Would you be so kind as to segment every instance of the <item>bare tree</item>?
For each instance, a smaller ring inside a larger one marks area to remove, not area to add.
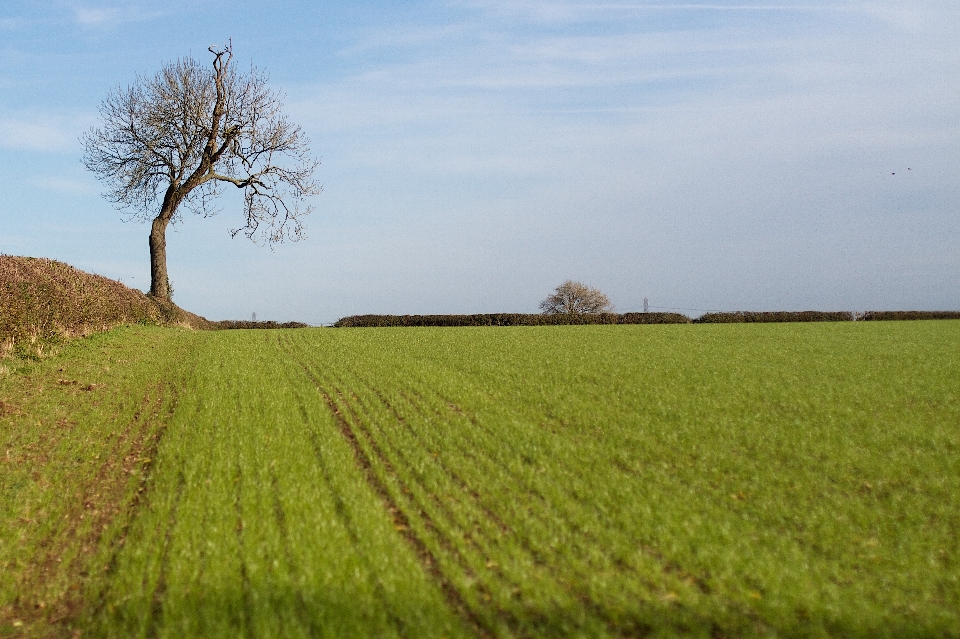
[[[243,190],[245,224],[230,231],[232,237],[242,232],[251,240],[269,245],[289,239],[295,241],[304,237],[302,219],[313,207],[300,208],[300,201],[321,191],[312,176],[318,162],[310,158],[307,136],[281,113],[282,99],[266,86],[266,76],[252,66],[249,73],[236,73],[231,65],[232,49],[230,42],[224,48],[209,47],[214,57],[211,70],[189,57],[167,65],[153,78],[140,77],[132,86],[112,92],[100,106],[102,128],[93,128],[83,136],[85,166],[96,174],[111,189],[104,195],[135,219],[152,222],[149,243],[151,263],[151,295],[168,300],[172,296],[167,272],[165,231],[170,223],[179,219],[181,203],[191,211],[208,216],[217,213],[210,204],[226,184]]]
[[[605,294],[597,289],[589,287],[581,283],[568,280],[556,288],[554,293],[549,296],[540,303],[540,308],[544,314],[582,314],[612,312],[613,306]]]

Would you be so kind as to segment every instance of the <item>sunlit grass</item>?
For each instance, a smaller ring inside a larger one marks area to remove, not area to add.
[[[176,361],[188,350],[188,332],[134,327],[119,329],[61,346],[56,356],[42,359],[6,359],[3,365],[5,371],[0,380],[0,637],[11,632],[49,636],[50,622],[67,623],[83,605],[83,591],[99,583],[110,549],[131,518],[148,463],[182,385]]]
[[[960,530],[960,323],[530,328],[524,329],[389,329],[288,335],[290,355],[309,362],[369,443],[369,456],[460,589],[488,628],[525,634],[614,634],[645,629],[695,633],[895,636],[957,633],[960,592],[956,530]]]
[[[141,513],[116,564],[116,571],[103,598],[107,606],[93,622],[99,633],[110,636],[235,637],[239,635],[288,637],[328,636],[332,637],[453,636],[465,634],[461,622],[449,611],[438,587],[430,583],[412,550],[396,532],[382,504],[367,485],[350,448],[309,378],[262,332],[244,332],[210,338],[187,383],[191,391],[181,399],[160,448],[150,486],[151,502]]]
[[[68,623],[90,636],[197,637],[272,636],[799,636],[960,636],[960,341],[960,322],[934,322],[752,325],[361,329],[189,333],[167,329],[125,329],[69,347],[55,359],[27,363],[0,380],[0,399],[15,407],[2,421],[8,447],[35,466],[2,465],[1,558],[8,570],[0,580],[6,626],[28,607],[15,602],[17,584],[31,583],[30,597],[77,604]],[[57,485],[88,485],[101,469],[92,459],[125,454],[109,439],[122,423],[139,423],[143,403],[157,407],[140,430],[157,443],[109,493],[119,504],[90,551],[79,540],[61,543],[75,569],[54,569],[49,579],[33,577],[79,496]],[[58,623],[36,611],[25,626],[42,635]],[[62,418],[76,425],[65,435],[41,425]],[[58,384],[61,374],[79,385]]]

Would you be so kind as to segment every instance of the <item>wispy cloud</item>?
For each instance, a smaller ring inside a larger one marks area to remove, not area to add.
[[[710,3],[666,4],[639,4],[624,4],[582,5],[587,8],[640,11],[650,10],[663,11],[731,11],[746,12],[750,11],[773,12],[822,12],[845,11],[864,11],[866,7],[842,3],[832,4],[734,4]]]
[[[854,4],[847,2],[813,2],[785,4],[780,3],[712,2],[667,3],[661,2],[565,2],[561,0],[468,0],[454,4],[506,17],[526,19],[538,22],[564,22],[588,19],[619,19],[624,13],[661,12],[749,12],[810,13],[821,12],[866,11],[870,9],[869,4]]]
[[[394,27],[381,27],[367,29],[352,42],[338,51],[341,56],[352,56],[374,50],[379,50],[391,48],[418,48],[461,39],[470,32],[470,25],[462,23],[421,26],[401,30]]]
[[[536,23],[573,23],[581,21],[616,21],[632,14],[638,16],[654,14],[668,15],[724,13],[791,14],[862,14],[903,30],[915,32],[934,21],[960,16],[960,6],[951,0],[917,0],[907,3],[897,0],[879,0],[868,2],[857,0],[830,0],[787,3],[765,2],[696,2],[676,3],[654,2],[565,2],[561,0],[467,0],[453,4],[504,18],[526,20]]]
[[[167,14],[171,10],[146,10],[138,5],[124,5],[122,6],[96,7],[84,6],[77,6],[73,8],[73,15],[75,22],[86,28],[109,28],[128,23],[153,20]]]
[[[89,118],[84,116],[68,116],[57,114],[32,115],[28,114],[0,114],[0,148],[11,150],[21,150],[59,153],[64,152],[76,152],[79,148],[77,140],[80,132],[84,130]]]
[[[696,10],[719,11],[787,11],[791,12],[804,11],[825,11],[848,10],[846,6],[814,5],[778,5],[744,4],[693,3],[685,4],[631,3],[627,4],[605,3],[595,4],[575,4],[570,6],[575,9],[588,11],[599,10],[622,11],[691,11]]]
[[[57,176],[45,176],[34,179],[33,184],[42,189],[59,193],[71,195],[85,195],[96,194],[98,191],[96,185],[91,182],[69,177]]]
[[[942,246],[919,231],[898,245],[889,224],[948,230],[955,199],[945,177],[957,168],[960,51],[953,45],[957,22],[948,18],[935,28],[925,21],[919,35],[858,5],[833,2],[820,8],[796,2],[780,6],[768,3],[691,3],[678,6],[685,12],[756,10],[755,20],[649,20],[637,7],[665,11],[665,3],[598,4],[526,3],[521,6],[575,12],[544,28],[533,18],[502,19],[513,3],[474,5],[460,23],[421,30],[420,39],[382,26],[358,48],[343,51],[356,70],[328,84],[295,90],[294,115],[324,147],[329,198],[344,207],[360,193],[372,193],[357,210],[378,220],[363,242],[389,244],[367,266],[378,273],[370,277],[416,297],[403,283],[445,263],[444,250],[460,255],[465,274],[504,264],[493,280],[524,269],[525,279],[596,275],[596,283],[625,297],[643,284],[665,298],[694,301],[724,289],[728,305],[867,303],[858,288],[878,271],[845,256],[906,255],[924,245]],[[836,286],[829,300],[810,293],[831,272],[845,272],[849,283]],[[785,20],[773,10],[833,11],[825,18]],[[416,226],[424,241],[400,250],[404,230]],[[613,25],[595,29],[594,9]],[[958,266],[943,258],[940,272],[956,273]],[[404,191],[404,184],[428,185],[415,195]],[[423,262],[409,267],[409,255],[422,256]]]
[[[724,77],[768,73],[776,65],[758,60],[760,54],[781,63],[790,57],[789,51],[802,50],[810,43],[786,36],[775,39],[757,38],[749,42],[702,31],[663,33],[631,33],[594,36],[565,35],[493,34],[476,29],[446,54],[402,62],[392,60],[365,67],[350,79],[354,85],[375,85],[382,89],[387,86],[402,90],[420,90],[432,94],[448,89],[490,91],[555,90],[624,87],[670,83],[687,83]]]
[[[118,22],[120,14],[119,10],[115,8],[106,9],[98,8],[85,8],[81,7],[74,10],[75,18],[78,23],[84,26],[101,26],[110,23]]]
[[[0,18],[0,30],[13,30],[21,28],[26,24],[25,20],[17,18]]]

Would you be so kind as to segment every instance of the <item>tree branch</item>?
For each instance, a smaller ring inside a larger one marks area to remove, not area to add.
[[[205,68],[190,58],[167,65],[153,78],[139,78],[133,86],[110,94],[100,108],[103,125],[83,135],[85,165],[110,187],[109,199],[138,217],[153,217],[158,208],[174,217],[179,204],[186,201],[193,212],[211,215],[210,203],[222,184],[230,184],[244,191],[244,226],[230,233],[244,232],[252,240],[269,244],[286,239],[299,239],[303,234],[302,220],[313,208],[299,206],[300,201],[322,191],[312,178],[318,163],[309,157],[309,143],[300,128],[288,122],[282,114],[282,100],[266,86],[266,77],[254,68],[247,73],[236,73],[232,66],[232,42],[221,49],[212,46],[213,64]]]

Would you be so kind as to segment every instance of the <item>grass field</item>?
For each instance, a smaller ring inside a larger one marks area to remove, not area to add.
[[[133,326],[79,341],[42,361],[6,360],[0,379],[0,636],[185,637],[622,637],[627,636],[960,637],[960,321],[881,323],[370,329],[203,332]]]

